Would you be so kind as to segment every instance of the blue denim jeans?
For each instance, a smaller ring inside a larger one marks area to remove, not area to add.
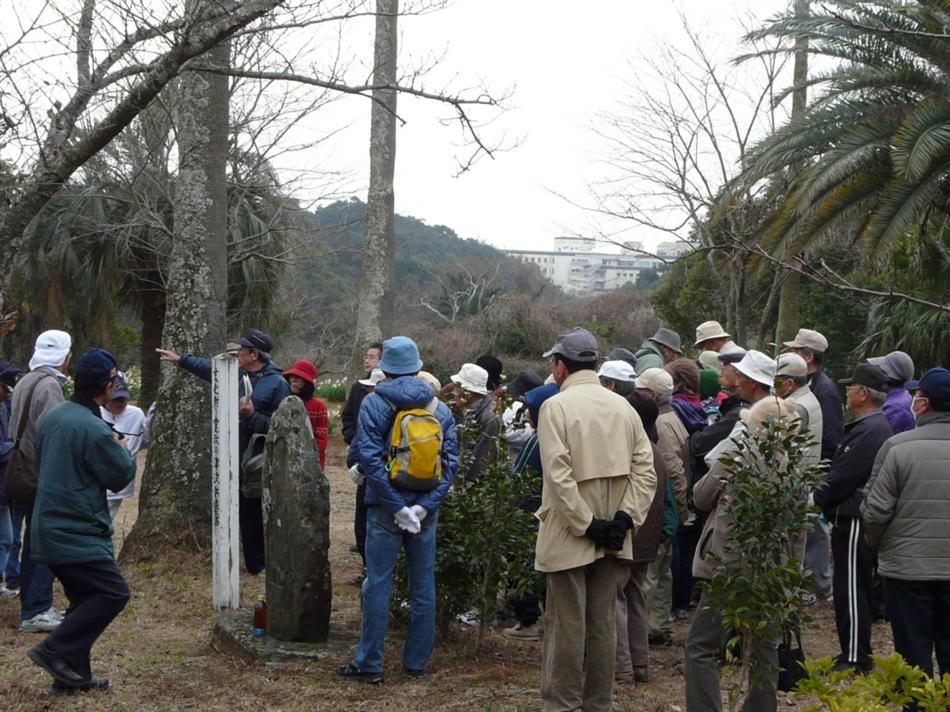
[[[9,504],[9,510],[12,526],[12,542],[5,568],[2,572],[8,588],[18,588],[20,579],[21,534],[26,508]]]
[[[25,621],[49,609],[53,603],[53,588],[54,576],[50,568],[46,564],[34,561],[30,553],[30,543],[31,523],[33,512],[33,506],[29,505],[25,510],[24,516],[26,524],[22,542],[22,550],[20,574],[20,582],[21,620]]]
[[[431,513],[423,520],[420,534],[410,534],[401,530],[392,517],[380,506],[370,506],[367,510],[366,557],[366,575],[362,588],[362,627],[354,664],[363,672],[382,672],[384,642],[388,620],[394,571],[400,546],[404,549],[408,576],[410,607],[410,623],[403,652],[403,663],[407,669],[424,670],[433,650],[435,639],[435,581],[434,576],[436,536],[438,512]]]
[[[8,559],[13,542],[13,530],[10,509],[5,503],[0,506],[0,583],[3,583],[3,573],[6,568]]]

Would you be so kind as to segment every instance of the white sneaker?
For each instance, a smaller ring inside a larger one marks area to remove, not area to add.
[[[471,626],[475,626],[479,625],[479,621],[478,612],[474,609],[457,615],[457,620],[465,625]]]
[[[56,608],[51,606],[46,612],[49,616],[61,622],[65,619],[65,612]]]
[[[19,593],[18,591],[8,589],[4,584],[0,584],[0,598],[8,598],[17,597]]]
[[[48,610],[35,615],[29,619],[21,621],[19,628],[21,632],[39,633],[40,632],[51,632],[61,623],[61,619],[56,618],[51,615]]]

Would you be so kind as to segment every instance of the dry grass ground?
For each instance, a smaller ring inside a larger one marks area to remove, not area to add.
[[[48,675],[26,659],[26,651],[40,636],[18,633],[18,601],[0,599],[0,708],[4,710],[374,710],[539,710],[539,643],[512,643],[495,630],[489,632],[477,658],[471,656],[473,632],[460,626],[449,641],[440,641],[426,677],[410,680],[401,673],[399,631],[392,631],[386,653],[386,685],[372,688],[340,680],[333,671],[345,659],[312,663],[248,664],[219,655],[209,647],[209,635],[216,615],[210,605],[210,567],[205,557],[171,552],[163,562],[124,567],[134,598],[93,649],[94,672],[110,677],[113,690],[65,698],[51,694]],[[333,620],[357,634],[359,626],[358,589],[349,583],[360,574],[358,555],[351,553],[354,488],[343,466],[343,442],[333,441],[327,470],[332,489],[331,548],[334,588]],[[651,681],[643,686],[616,687],[616,709],[655,712],[685,710],[681,644],[689,621],[676,624],[676,645],[651,652]],[[803,634],[808,655],[834,654],[837,649],[831,605],[823,602],[814,608],[815,620]],[[134,522],[138,501],[130,499],[118,513],[116,546]],[[259,579],[242,576],[242,604],[249,607],[263,588]],[[878,624],[874,631],[877,652],[891,652],[889,629]],[[57,585],[56,607],[67,606]],[[795,701],[787,699],[781,706],[791,709]]]

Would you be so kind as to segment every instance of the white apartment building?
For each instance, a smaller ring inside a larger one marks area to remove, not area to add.
[[[664,264],[663,260],[636,252],[642,249],[642,244],[634,242],[625,243],[628,247],[617,253],[597,251],[597,241],[593,238],[563,236],[555,238],[553,251],[507,250],[506,254],[519,260],[537,265],[543,275],[553,283],[568,292],[576,294],[591,294],[613,290],[630,283],[635,284],[641,271],[656,268]],[[681,254],[680,250],[673,252],[671,248],[680,247],[678,243],[664,243],[658,249],[658,255],[671,261]]]

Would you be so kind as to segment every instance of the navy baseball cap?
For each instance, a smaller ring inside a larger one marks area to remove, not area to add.
[[[239,341],[240,346],[251,349],[270,354],[273,350],[275,345],[273,339],[265,333],[257,329],[249,328],[244,333],[242,337]]]
[[[950,403],[950,370],[944,368],[936,367],[926,372],[923,377],[918,380],[913,380],[905,382],[905,387],[909,390],[918,390],[932,400],[938,403]]]

